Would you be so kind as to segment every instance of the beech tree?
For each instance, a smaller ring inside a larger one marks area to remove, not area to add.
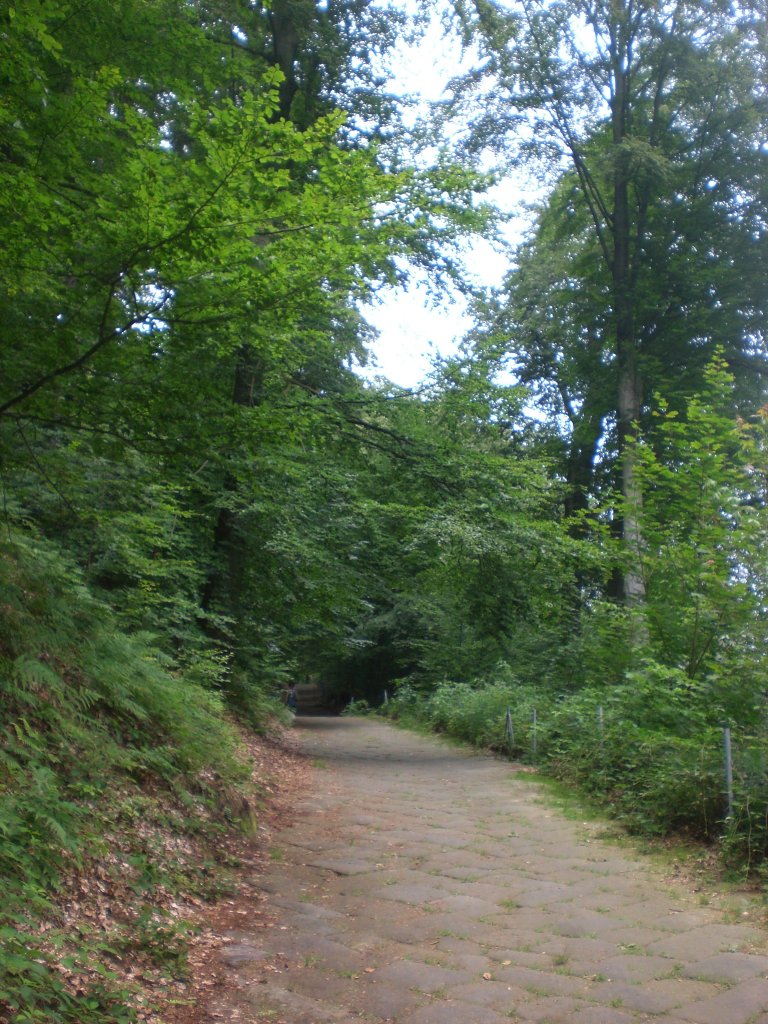
[[[360,93],[369,77],[359,55],[383,40],[358,35],[359,21],[376,25],[382,20],[365,5],[190,5],[168,0],[145,17],[144,4],[35,5],[5,12],[1,37],[6,102],[0,113],[0,195],[7,243],[0,258],[0,309],[4,326],[0,391],[0,444],[14,511],[67,543],[134,627],[152,628],[176,659],[209,650],[220,668],[237,659],[240,676],[256,689],[285,668],[308,619],[327,623],[352,601],[346,575],[332,559],[345,557],[329,538],[348,513],[337,501],[310,513],[311,499],[330,493],[312,482],[336,479],[337,436],[375,435],[375,426],[353,409],[362,387],[347,369],[370,333],[356,307],[380,282],[396,280],[411,257],[442,272],[455,239],[483,223],[474,201],[479,177],[445,162],[423,170],[389,168],[364,122],[372,111],[343,77],[359,64]],[[301,509],[312,528],[299,532],[288,522]],[[167,48],[152,45],[161,26],[167,26]],[[343,93],[351,113],[336,109]],[[338,587],[318,585],[322,573]]]
[[[762,350],[765,310],[754,272],[765,267],[765,110],[760,74],[763,57],[760,14],[748,5],[734,12],[728,4],[646,3],[641,0],[542,2],[526,0],[516,7],[482,0],[459,6],[465,27],[481,51],[481,69],[455,87],[473,114],[467,145],[476,150],[490,148],[507,152],[510,165],[519,167],[527,157],[561,181],[557,195],[561,238],[576,239],[576,253],[559,278],[574,292],[586,283],[577,261],[588,258],[601,263],[600,284],[592,296],[603,305],[582,328],[592,333],[593,383],[606,371],[613,379],[613,401],[598,414],[594,396],[576,397],[584,409],[587,450],[596,443],[595,416],[601,417],[601,437],[613,424],[627,509],[640,507],[630,442],[659,381],[679,387],[692,366],[702,367],[718,338],[718,311],[729,310],[728,357],[752,374],[766,370]],[[630,570],[624,577],[624,596],[630,604],[643,598],[641,574]],[[623,532],[633,548],[640,542],[636,518],[627,512]],[[559,350],[584,344],[584,333],[562,338]],[[578,227],[575,235],[568,230],[568,219]]]

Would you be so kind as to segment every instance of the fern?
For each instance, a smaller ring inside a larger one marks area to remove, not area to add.
[[[143,798],[138,783],[168,793],[168,805],[180,808],[176,828],[205,829],[204,807],[216,779],[229,787],[247,775],[220,696],[180,673],[149,631],[129,635],[111,609],[87,590],[79,573],[51,544],[11,526],[0,541],[0,696],[4,728],[0,754],[0,873],[4,882],[4,903],[0,911],[0,976],[0,1003],[27,1024],[114,1024],[134,1019],[125,1004],[105,990],[92,989],[82,998],[67,993],[32,942],[27,952],[23,921],[50,912],[45,895],[55,892],[65,873],[99,851],[118,821],[129,820]],[[141,848],[143,829],[134,839],[148,879],[166,878],[153,864],[161,852]],[[213,657],[199,672],[200,681],[215,678],[222,664]],[[159,809],[146,799],[140,817],[145,825]]]
[[[25,689],[39,692],[43,690],[60,697],[64,688],[63,680],[50,666],[39,659],[23,654],[16,658],[13,664],[13,673],[12,680]]]

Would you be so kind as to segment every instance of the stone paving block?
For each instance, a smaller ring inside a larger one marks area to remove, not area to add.
[[[579,996],[584,995],[588,988],[587,982],[582,978],[559,974],[544,970],[534,970],[529,968],[512,966],[506,967],[501,965],[494,972],[495,979],[509,984],[518,986],[536,995],[556,995]]]
[[[509,959],[510,963],[523,964],[522,958],[527,957],[527,953],[517,953],[509,952],[510,936],[508,932],[498,932],[493,934],[485,933],[482,937],[482,943],[476,938],[465,935],[444,935],[438,934],[434,946],[438,950],[450,956],[480,956],[487,966],[486,970],[492,971],[505,959]],[[536,966],[525,963],[525,966]]]
[[[306,922],[308,927],[319,928],[326,926],[332,928],[336,922],[344,916],[339,911],[322,905],[318,903],[304,902],[295,899],[294,895],[289,896],[273,896],[270,901],[272,906],[280,907]]]
[[[671,1004],[675,1009],[687,1004],[698,1002],[716,997],[722,991],[721,987],[708,982],[696,981],[677,977],[645,982],[644,986],[647,990],[668,996],[675,1001]],[[720,1024],[730,1024],[724,1021]]]
[[[646,982],[655,979],[660,979],[670,974],[670,972],[682,966],[679,962],[665,957],[649,955],[626,954],[610,958],[601,962],[599,966],[600,972],[613,981],[626,981],[632,983]]]
[[[418,921],[397,921],[381,922],[378,927],[382,937],[388,941],[412,947],[434,942],[436,937],[436,926],[432,915],[425,915]]]
[[[454,878],[461,881],[470,881],[474,882],[477,878],[486,876],[490,873],[487,867],[483,867],[475,865],[453,865],[449,862],[439,868],[443,876],[449,878]],[[435,858],[423,866],[428,869],[438,870],[438,863]]]
[[[688,965],[683,969],[682,974],[690,978],[707,980],[717,982],[741,982],[757,976],[768,977],[768,957],[764,956],[742,953],[724,953]]]
[[[374,831],[378,830],[381,826],[381,819],[375,815],[360,813],[348,815],[347,820],[350,825],[357,826],[367,827]]]
[[[616,1008],[590,1005],[585,1005],[574,1011],[571,1017],[567,1018],[569,1024],[638,1024],[638,1019],[636,1015],[627,1011]]]
[[[647,947],[650,952],[694,962],[707,959],[720,953],[733,950],[756,935],[754,930],[734,926],[709,924],[704,926],[650,943]]]
[[[361,958],[366,962],[366,966],[372,961],[379,963],[389,962],[393,960],[407,958],[412,952],[412,948],[406,945],[385,938],[378,932],[346,930],[338,936],[342,942],[354,951],[360,954]]]
[[[590,937],[594,938],[605,937],[622,929],[623,923],[611,916],[601,914],[595,911],[573,907],[568,910],[553,913],[550,927],[555,934],[567,937]]]
[[[509,859],[508,851],[501,848],[494,848],[492,844],[477,842],[471,845],[466,847],[466,851],[479,861],[481,865],[490,866],[495,863],[498,864],[499,862],[508,863]]]
[[[436,966],[413,960],[404,960],[391,963],[376,971],[376,984],[389,984],[408,988],[427,993],[432,993],[470,980],[473,976],[469,971],[452,969]]]
[[[639,951],[647,953],[658,953],[659,955],[670,956],[671,954],[656,949],[654,946],[669,936],[651,927],[622,923],[620,927],[610,932],[610,938],[621,952],[635,953]]]
[[[566,897],[569,899],[574,898],[584,889],[593,885],[593,881],[590,875],[582,868],[575,867],[562,869],[553,866],[558,863],[555,851],[551,851],[551,856],[547,857],[541,854],[537,854],[537,865],[535,869],[527,868],[531,877],[545,881],[556,877],[558,882],[567,887]]]
[[[362,955],[356,950],[342,943],[330,939],[323,935],[314,935],[310,933],[294,932],[278,939],[274,946],[274,955],[279,956],[287,965],[312,959],[327,968],[342,971],[355,971],[364,966]]]
[[[476,1006],[461,1002],[436,1000],[414,1012],[402,1015],[397,1018],[397,1024],[510,1024],[510,1019],[507,1015],[498,1013],[488,1008]]]
[[[384,897],[387,887],[387,872],[383,871],[375,874],[365,874],[333,879],[323,887],[323,897],[332,898],[335,907],[346,906],[355,906],[361,897],[375,901],[380,905]],[[392,901],[387,901],[390,906]]]
[[[487,972],[492,972],[496,964],[487,956],[477,954],[455,953],[442,953],[441,965],[456,970],[466,971],[476,977],[480,977]]]
[[[551,969],[552,959],[550,955],[544,952],[533,950],[514,950],[504,947],[488,950],[489,961],[496,961],[493,967],[494,971],[498,965],[505,966],[525,967],[535,970],[547,971]]]
[[[262,1019],[275,1020],[275,1010],[279,1011],[278,1016],[282,1018],[289,1017],[292,1024],[341,1024],[346,1015],[343,1008],[334,1008],[315,999],[275,986],[268,986],[267,991],[252,992],[248,994],[248,1001]]]
[[[558,882],[546,881],[530,882],[530,884],[515,897],[520,906],[529,908],[534,907],[548,906],[562,899],[566,898],[571,894],[568,886]]]
[[[308,862],[310,867],[327,870],[339,875],[356,875],[368,873],[376,867],[372,857],[370,860],[357,860],[349,858],[332,858],[324,857]]]
[[[570,970],[574,962],[584,966],[584,973],[591,974],[603,969],[603,965],[606,960],[615,957],[621,948],[609,938],[569,937],[550,934],[540,937],[538,948],[549,956],[552,963],[557,959],[567,958],[564,965]]]
[[[440,897],[433,904],[440,912],[459,913],[476,918],[489,914],[497,912],[499,908],[497,903],[481,899],[471,895],[449,895]]]
[[[574,1015],[583,1007],[582,1003],[572,998],[557,996],[535,998],[515,1008],[516,1017],[523,1021],[530,1021],[536,1024],[565,1024],[573,1019]]]
[[[455,834],[448,830],[439,827],[417,836],[411,831],[389,833],[388,838],[401,841],[410,851],[412,843],[422,843],[426,849],[436,847],[440,849],[455,849],[470,848],[474,837],[469,837],[465,834]]]
[[[642,901],[645,895],[653,900],[657,895],[655,888],[651,892],[650,897],[647,888],[647,880],[634,874],[627,876],[614,875],[604,870],[601,864],[593,861],[585,862],[585,869],[592,878],[590,886],[593,892],[620,893],[633,897],[633,901]]]
[[[427,1002],[429,998],[422,993],[418,993],[402,987],[386,983],[380,983],[371,975],[367,982],[356,991],[354,1006],[358,1011],[368,1014],[372,1014],[387,1020],[394,1018],[400,1019],[402,1014],[412,1012]]]
[[[492,980],[490,981],[478,981],[453,987],[449,990],[448,995],[451,1001],[459,1001],[493,1009],[498,1012],[506,1015],[530,998],[530,994],[519,987]]]
[[[489,915],[483,919],[488,925],[509,929],[518,935],[525,934],[535,935],[544,932],[548,932],[552,917],[546,908],[532,908],[511,906],[504,908],[498,908],[496,913]]]
[[[768,1012],[768,982],[764,979],[753,979],[736,985],[732,988],[713,997],[678,1008],[675,1012],[681,1019],[701,1024],[748,1024],[759,1014]]]
[[[444,895],[444,889],[432,882],[424,883],[407,883],[397,884],[387,887],[383,887],[380,893],[380,898],[404,903],[417,906],[433,903]]]
[[[453,913],[430,913],[425,915],[431,926],[431,934],[437,938],[444,935],[458,937],[471,938],[481,945],[491,948],[501,946],[509,946],[519,941],[523,943],[527,942],[529,934],[525,927],[519,928],[505,919],[492,916],[477,918],[469,918],[465,915]]]
[[[589,994],[589,1001],[617,1005],[627,1009],[648,1014],[660,1014],[680,1004],[676,993],[672,991],[658,991],[642,985],[635,985],[622,981],[613,981],[597,984],[591,988]]]
[[[320,969],[298,968],[289,972],[285,972],[280,976],[279,983],[281,988],[316,1001],[321,1004],[335,1009],[353,1004],[357,998],[356,988],[360,987],[360,983]]]
[[[493,905],[494,912],[498,912],[500,908],[505,910],[511,905],[517,903],[518,894],[525,889],[520,883],[504,885],[488,884],[481,880],[475,881],[470,881],[461,882],[451,888],[450,895],[465,895],[469,893],[474,897],[485,900]]]
[[[622,915],[639,923],[651,925],[661,931],[669,933],[680,933],[717,923],[720,919],[719,915],[709,910],[699,910],[691,908],[682,903],[663,900],[652,898],[641,903],[625,907]]]
[[[575,906],[600,913],[609,914],[615,913],[623,919],[623,909],[631,904],[634,900],[634,894],[604,892],[595,890],[592,884],[586,884],[578,887],[578,892],[573,901]]]
[[[356,896],[346,894],[334,901],[334,905],[339,909],[342,915],[335,925],[340,930],[362,928],[367,929],[374,919],[378,925],[390,922],[401,924],[408,922],[419,922],[424,920],[425,914],[421,907],[380,899],[377,894],[369,895],[363,893]]]

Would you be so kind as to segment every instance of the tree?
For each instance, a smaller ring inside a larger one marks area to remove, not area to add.
[[[716,700],[743,721],[754,720],[755,701],[760,701],[763,687],[754,679],[755,653],[764,646],[763,612],[767,593],[764,552],[766,540],[765,501],[765,410],[747,422],[730,415],[734,381],[719,356],[707,368],[701,393],[689,399],[680,415],[658,396],[651,427],[636,443],[637,470],[644,492],[643,508],[639,513],[645,545],[637,554],[648,598],[648,621],[655,656],[666,665],[683,670],[689,678],[707,682]]]
[[[156,11],[171,27],[165,51],[151,44],[158,25],[141,4],[114,6],[87,3],[72,9],[47,3],[7,14],[2,40],[7,89],[2,115],[2,199],[9,229],[0,267],[4,372],[0,389],[0,444],[15,513],[67,543],[134,628],[152,628],[178,662],[208,651],[214,665],[232,665],[256,689],[295,661],[310,621],[341,621],[355,599],[356,575],[342,570],[348,509],[333,499],[333,482],[345,477],[338,438],[376,437],[376,426],[355,409],[362,390],[345,365],[362,352],[368,330],[356,307],[381,282],[399,278],[402,259],[413,257],[441,271],[456,238],[483,223],[472,202],[479,177],[443,163],[425,170],[389,169],[362,128],[333,107],[343,73],[375,39],[356,40],[353,15],[378,22],[365,5],[196,6],[168,0]],[[310,49],[324,41],[324,53],[312,78]],[[334,625],[323,634],[332,647],[340,630]],[[326,511],[311,506],[321,493],[328,498]],[[286,32],[296,47],[281,49]],[[320,585],[322,573],[338,586]]]
[[[484,1],[458,8],[482,53],[483,65],[469,84],[479,86],[484,110],[473,120],[469,142],[475,149],[509,147],[516,165],[527,155],[549,162],[561,179],[556,201],[561,215],[576,217],[576,258],[564,267],[574,288],[584,279],[575,272],[586,255],[601,263],[602,320],[596,370],[606,363],[616,383],[612,401],[600,418],[614,423],[627,509],[640,507],[631,442],[658,381],[673,377],[673,393],[694,366],[700,371],[723,323],[729,328],[728,356],[749,375],[766,370],[759,346],[764,330],[764,308],[753,300],[754,270],[765,266],[764,128],[766,115],[756,58],[762,50],[758,12],[715,4],[611,2],[526,2],[514,9]],[[624,579],[625,599],[632,604],[643,598],[642,578],[630,569]],[[633,512],[624,518],[624,535],[632,548],[640,542]],[[597,403],[584,397],[589,434],[593,437]],[[563,337],[560,350],[579,343],[580,334]],[[590,332],[598,322],[596,309],[583,329]],[[470,95],[467,81],[457,86],[457,94]]]
[[[350,552],[360,572],[358,610],[349,620],[346,653],[339,647],[322,671],[344,694],[380,701],[384,688],[392,692],[393,680],[406,677],[428,688],[442,679],[471,680],[491,674],[498,663],[505,660],[521,678],[554,678],[575,668],[568,664],[574,629],[572,598],[579,575],[603,579],[602,552],[568,535],[560,519],[561,486],[550,477],[549,435],[528,423],[522,409],[524,390],[492,383],[492,366],[465,355],[438,365],[430,392],[418,398],[395,392],[369,396],[366,417],[374,416],[382,440],[377,448],[365,447],[349,467],[357,483]]]

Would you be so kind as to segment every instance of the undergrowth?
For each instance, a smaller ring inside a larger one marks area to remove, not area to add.
[[[184,972],[184,925],[165,916],[163,908],[175,893],[206,895],[217,882],[217,847],[222,831],[241,820],[251,824],[252,806],[244,796],[249,770],[220,696],[172,670],[147,635],[122,633],[111,609],[87,590],[78,571],[49,543],[7,526],[0,547],[0,682],[4,739],[0,752],[0,871],[4,894],[0,922],[0,1019],[17,1024],[125,1024],[136,1019],[136,996],[119,976],[119,958],[129,948],[172,975]]]
[[[633,834],[658,837],[678,835],[718,846],[725,866],[758,879],[768,874],[768,778],[764,757],[765,741],[751,721],[734,728],[734,815],[728,816],[724,790],[722,711],[716,694],[704,687],[695,687],[683,673],[648,662],[620,682],[604,688],[592,687],[562,696],[518,682],[504,665],[491,678],[469,683],[444,682],[431,691],[421,692],[404,681],[380,712],[409,726],[428,729],[486,749],[497,750],[578,787]]]

